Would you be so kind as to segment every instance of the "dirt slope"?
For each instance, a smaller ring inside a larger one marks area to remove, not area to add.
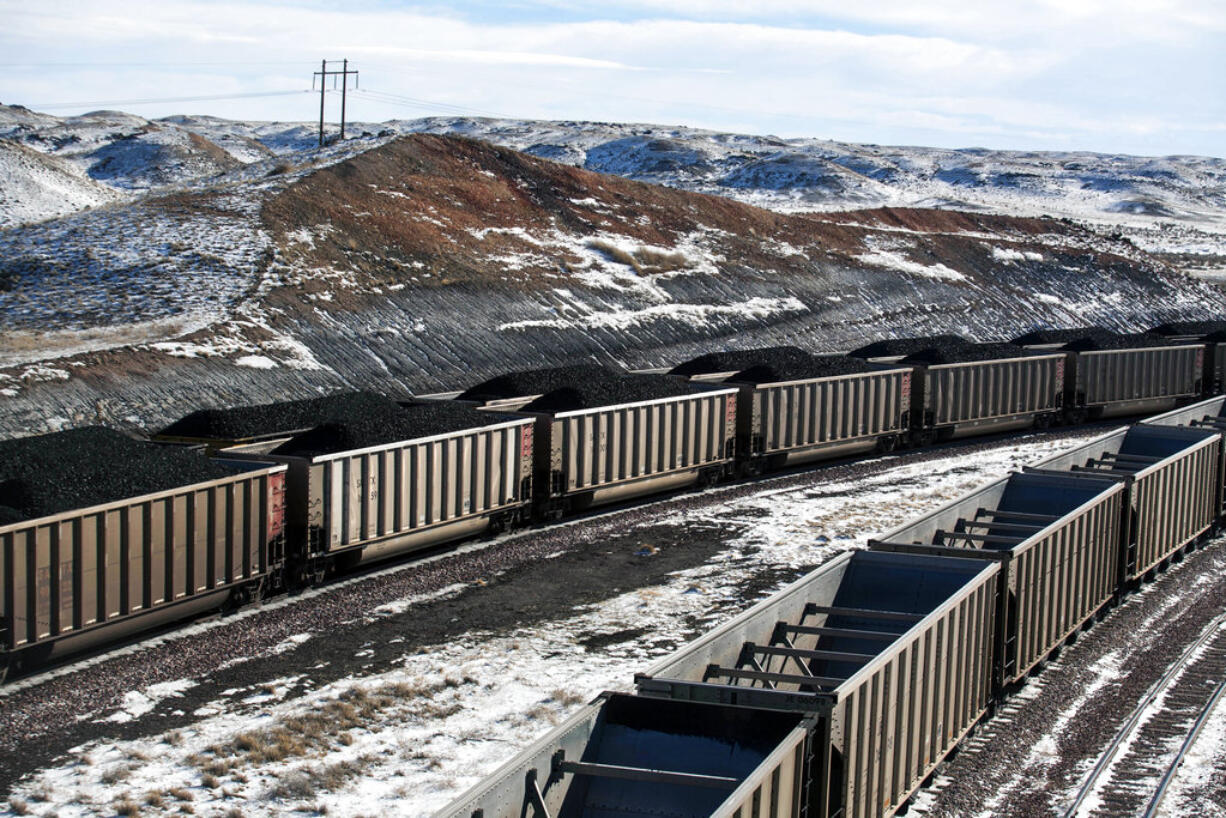
[[[786,215],[711,196],[601,175],[467,139],[415,134],[273,186],[228,189],[217,217],[251,252],[213,254],[204,280],[248,282],[208,301],[227,316],[181,338],[40,362],[29,357],[0,371],[0,436],[98,420],[119,425],[157,425],[196,408],[313,395],[341,387],[370,388],[394,395],[464,387],[501,371],[591,359],[652,367],[715,349],[786,343],[823,351],[851,348],[884,335],[952,331],[989,341],[1037,326],[1094,323],[1131,330],[1167,320],[1216,316],[1226,312],[1224,295],[1156,262],[1126,241],[1106,239],[1066,221],[905,209]],[[192,246],[210,239],[209,206],[189,207],[197,193],[143,202],[141,208],[191,210],[192,237],[159,267],[125,267],[123,286],[106,296],[103,274],[90,309],[101,313],[113,299],[112,313],[170,322],[179,306],[201,298],[200,268],[179,269]],[[37,289],[28,289],[27,267],[9,266],[9,299],[32,326],[21,341],[38,350]],[[152,239],[131,228],[112,233],[95,217],[90,235],[107,236],[106,258],[141,259]],[[47,246],[59,246],[53,223],[38,234]],[[155,239],[163,242],[178,222],[166,219]],[[61,301],[45,306],[51,321],[66,305]]]

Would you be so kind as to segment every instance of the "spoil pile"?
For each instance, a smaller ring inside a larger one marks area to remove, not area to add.
[[[758,384],[783,382],[830,377],[874,371],[873,367],[860,358],[838,355],[808,356],[808,360],[791,363],[764,364],[750,367],[727,379],[730,382],[737,382]]]
[[[483,402],[517,397],[541,395],[555,390],[608,379],[623,373],[599,365],[586,364],[571,366],[530,370],[508,373],[475,385],[461,393],[456,399]]]
[[[223,409],[210,409],[195,411],[161,430],[158,435],[210,440],[231,441],[264,438],[312,428],[327,421],[393,411],[398,405],[389,398],[370,392],[346,392],[318,398]]]
[[[666,375],[618,375],[605,372],[602,378],[576,382],[543,394],[523,407],[521,411],[551,413],[625,404],[703,392],[709,390]]]
[[[868,359],[881,358],[902,358],[929,349],[942,349],[963,347],[972,343],[966,339],[956,335],[946,334],[913,338],[891,339],[884,339],[859,348],[849,353],[852,357]]]
[[[792,345],[751,349],[716,352],[705,354],[689,360],[671,369],[669,374],[688,377],[696,375],[731,372],[740,372],[750,368],[760,366],[783,368],[804,365],[813,358],[812,354]]]
[[[102,427],[87,427],[61,432],[0,442],[0,521],[16,522],[159,492],[226,477],[239,471],[210,460],[197,452],[139,441],[113,430]]]
[[[479,411],[463,405],[447,402],[422,403],[404,406],[388,401],[388,405],[357,403],[350,405],[344,417],[335,417],[295,436],[273,450],[272,454],[307,457],[360,449],[501,423],[511,419],[504,415]]]

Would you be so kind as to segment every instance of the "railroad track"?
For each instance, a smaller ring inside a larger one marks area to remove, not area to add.
[[[1121,816],[1155,816],[1169,784],[1226,688],[1226,616],[1225,612],[1213,619],[1198,637],[1152,686],[1118,731],[1078,790],[1074,800],[1063,813],[1066,818],[1117,818]]]

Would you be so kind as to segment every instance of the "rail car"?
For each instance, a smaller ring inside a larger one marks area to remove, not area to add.
[[[674,814],[843,818],[883,818],[897,814],[922,782],[1000,700],[1158,564],[1201,541],[1220,522],[1226,398],[1218,397],[1110,434],[987,485],[869,542],[869,551],[847,552],[635,676],[636,694],[664,714],[701,704],[757,710],[766,724],[781,711],[804,718],[806,760],[800,787],[761,786],[762,773],[732,801],[704,800]],[[567,798],[565,759],[589,752],[590,741],[574,741],[574,725],[594,717],[587,711],[518,756],[436,815],[440,818],[517,818],[524,815],[576,816],[590,814],[591,800]],[[694,745],[670,735],[666,757],[647,747],[620,755],[618,763],[638,775],[650,765],[725,781],[726,790],[739,785],[696,738]],[[601,800],[612,813],[674,813],[673,791],[638,789],[634,801]],[[794,757],[802,743],[793,735],[778,744],[770,759]]]
[[[153,436],[167,444],[200,448],[220,460],[267,477],[266,507],[284,505],[284,515],[263,525],[276,535],[241,542],[234,527],[254,506],[161,513],[138,495],[116,499],[142,511],[95,513],[86,507],[1,525],[4,660],[29,659],[54,641],[56,655],[81,646],[99,647],[142,627],[235,600],[305,585],[358,565],[533,521],[541,522],[591,507],[821,460],[963,436],[1177,405],[1218,380],[1204,375],[1208,342],[1196,341],[1185,326],[1173,342],[1147,336],[1123,339],[1092,330],[1018,340],[1044,343],[1045,350],[974,344],[952,335],[878,342],[847,356],[816,356],[795,348],[716,353],[680,364],[668,375],[631,375],[593,366],[511,373],[455,393],[399,404],[377,395],[343,395],[255,407],[195,412]],[[192,586],[184,577],[225,563],[215,553],[248,554],[241,569]],[[222,515],[207,529],[210,545],[181,537],[177,527],[197,527],[207,515]],[[1078,350],[1077,341],[1087,334],[1108,349]],[[0,494],[0,521],[9,499]],[[95,582],[112,583],[91,596]],[[66,638],[88,630],[90,639]]]

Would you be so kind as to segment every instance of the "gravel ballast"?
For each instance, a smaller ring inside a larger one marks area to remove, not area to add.
[[[0,521],[16,522],[173,489],[230,476],[240,471],[210,460],[198,452],[139,441],[111,429],[96,426],[0,442]]]

